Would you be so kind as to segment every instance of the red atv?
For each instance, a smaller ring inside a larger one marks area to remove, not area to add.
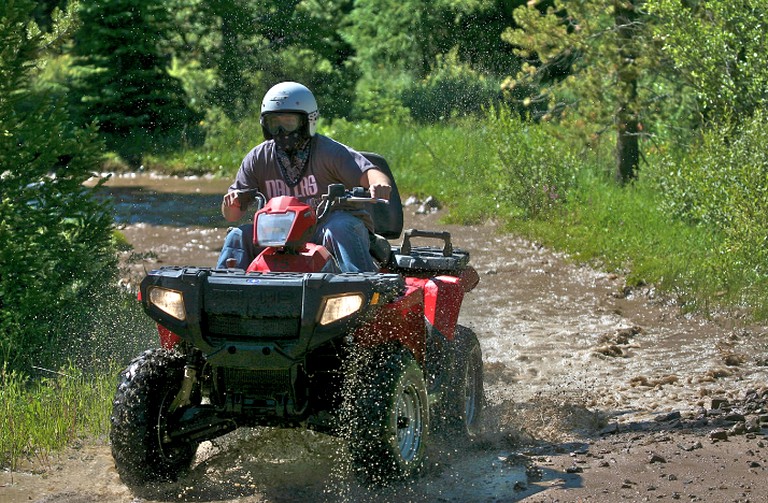
[[[315,210],[291,197],[275,197],[265,204],[260,194],[254,219],[254,241],[264,249],[247,270],[192,267],[166,267],[150,272],[141,283],[139,296],[146,313],[158,323],[161,348],[145,351],[122,372],[113,405],[110,440],[117,469],[124,482],[137,488],[149,482],[174,479],[190,466],[199,444],[243,426],[267,425],[309,428],[347,438],[353,469],[363,480],[375,483],[413,475],[422,464],[431,432],[444,432],[472,436],[479,425],[484,402],[482,354],[474,332],[456,323],[463,298],[480,281],[466,252],[453,248],[449,233],[406,230],[401,246],[391,246],[387,240],[400,237],[404,218],[397,188],[393,186],[392,204],[374,204],[372,213],[378,235],[372,252],[382,266],[379,273],[338,273],[328,249],[306,241],[317,218]],[[376,203],[361,189],[347,190],[341,185],[329,187],[318,212],[342,203]],[[440,239],[442,247],[411,245],[412,238]],[[380,168],[392,176],[383,157],[365,153]]]

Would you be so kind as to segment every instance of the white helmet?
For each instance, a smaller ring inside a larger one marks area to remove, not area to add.
[[[313,94],[308,88],[301,84],[294,82],[282,82],[269,89],[262,100],[260,119],[263,127],[263,118],[265,114],[280,112],[297,112],[306,114],[307,119],[306,123],[308,128],[307,131],[308,136],[314,136],[316,131],[317,121],[319,117],[319,113],[317,103]],[[264,127],[265,137],[271,136]]]

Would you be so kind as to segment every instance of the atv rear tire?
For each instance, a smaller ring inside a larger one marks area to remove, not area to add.
[[[485,400],[483,377],[483,365],[482,354],[479,342],[475,333],[467,327],[458,325],[456,331],[454,361],[451,383],[451,388],[446,398],[446,416],[449,435],[458,434],[467,439],[472,438],[478,434],[481,429]]]
[[[388,481],[412,477],[421,467],[424,460],[429,429],[429,405],[423,371],[410,352],[399,346],[387,345],[375,350],[365,352],[365,356],[359,358],[357,369],[346,388],[346,409],[349,414],[349,448],[355,473],[365,482],[384,485]]]
[[[174,480],[183,470],[188,469],[195,455],[197,444],[183,443],[172,443],[164,441],[168,418],[167,409],[179,390],[184,375],[185,357],[179,353],[162,349],[148,350],[133,361],[121,374],[113,404],[110,435],[112,454],[120,477],[128,486],[142,486],[151,482]]]

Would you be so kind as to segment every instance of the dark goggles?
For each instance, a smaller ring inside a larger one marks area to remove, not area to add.
[[[299,129],[303,124],[303,118],[302,114],[296,113],[272,113],[263,115],[261,120],[262,124],[270,134],[275,135],[282,131],[287,133],[291,133]]]

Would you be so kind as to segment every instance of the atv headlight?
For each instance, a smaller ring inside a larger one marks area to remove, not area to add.
[[[364,300],[363,295],[358,293],[326,298],[324,304],[320,321],[320,325],[327,325],[345,317],[355,313],[362,307]]]
[[[266,246],[281,247],[285,245],[290,236],[290,232],[296,218],[296,213],[291,211],[281,214],[263,213],[258,215],[256,224],[257,228],[256,234],[259,246]]]
[[[160,287],[151,287],[149,290],[149,302],[165,313],[179,320],[184,321],[186,317],[183,296],[181,292]]]

